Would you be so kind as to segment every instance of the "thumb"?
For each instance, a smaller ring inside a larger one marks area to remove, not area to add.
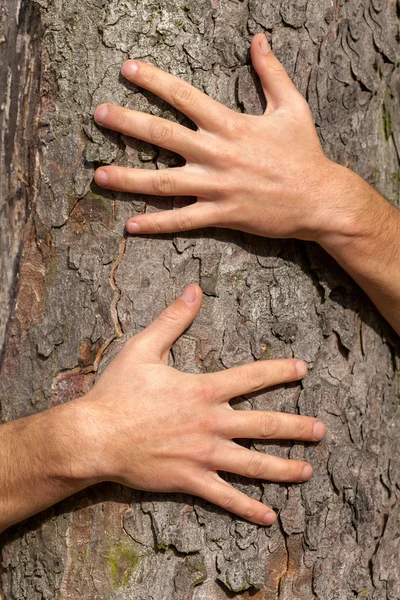
[[[197,315],[201,306],[202,296],[202,292],[199,286],[195,284],[191,284],[185,288],[181,296],[177,299],[162,312],[156,320],[141,332],[134,337],[136,346],[138,342],[142,351],[147,354],[155,355],[162,360],[167,360],[169,350],[178,337],[187,329]]]
[[[252,63],[260,79],[263,90],[268,103],[268,107],[269,111],[275,109],[286,102],[290,101],[291,97],[297,97],[299,94],[283,66],[272,51],[265,35],[261,33],[254,36],[251,46],[251,53]]]

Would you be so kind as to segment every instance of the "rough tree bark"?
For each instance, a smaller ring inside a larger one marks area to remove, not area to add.
[[[291,385],[237,400],[237,407],[280,410],[319,416],[329,425],[327,439],[318,445],[253,443],[257,450],[282,456],[305,457],[314,465],[314,476],[308,484],[287,486],[230,478],[239,488],[279,510],[279,521],[271,528],[258,528],[202,501],[186,496],[139,493],[111,484],[98,485],[9,530],[2,537],[2,592],[4,599],[51,599],[218,600],[232,597],[265,600],[399,599],[400,462],[399,457],[398,361],[393,334],[350,278],[315,245],[296,241],[270,241],[237,232],[209,230],[174,236],[125,238],[123,232],[124,220],[133,213],[180,205],[181,199],[162,200],[104,192],[93,184],[93,169],[102,162],[159,170],[180,160],[161,149],[95,128],[91,117],[96,104],[108,101],[186,122],[166,104],[121,79],[120,64],[129,57],[147,60],[191,82],[233,109],[259,114],[264,106],[248,61],[251,34],[268,31],[275,50],[310,103],[324,148],[330,157],[353,168],[394,202],[399,200],[400,92],[398,6],[393,0],[137,0],[1,0],[1,180],[1,344],[4,348],[1,377],[1,415],[4,422],[64,402],[89,389],[97,373],[124,339],[149,324],[189,281],[199,282],[206,296],[199,318],[173,349],[175,367],[192,372],[207,372],[260,358],[298,356],[309,362],[310,374],[302,385]]]

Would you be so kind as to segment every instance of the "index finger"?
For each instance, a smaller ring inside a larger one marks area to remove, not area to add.
[[[221,129],[224,117],[229,118],[232,111],[220,103],[214,100],[193,86],[179,78],[168,73],[150,64],[139,61],[126,61],[122,67],[122,73],[127,79],[157,95],[186,115],[202,129],[215,131],[217,129]]]
[[[307,366],[303,361],[296,359],[278,359],[274,360],[261,360],[256,362],[235,367],[223,371],[201,375],[201,377],[206,377],[214,390],[214,397],[224,402],[241,395],[254,392],[264,388],[298,380],[304,377],[307,372]]]

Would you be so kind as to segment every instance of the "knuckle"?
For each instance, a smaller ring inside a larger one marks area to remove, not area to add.
[[[302,474],[305,463],[294,461],[288,460],[289,463],[287,467],[287,472],[288,478],[287,476],[288,481],[302,481],[303,477]]]
[[[263,477],[264,457],[259,452],[252,451],[245,470],[247,477],[252,478],[259,479]]]
[[[170,175],[167,173],[160,173],[160,175],[154,178],[153,183],[153,190],[155,195],[171,195],[173,188],[172,181]]]
[[[150,141],[155,144],[159,145],[166,142],[172,138],[173,132],[173,126],[171,122],[165,121],[159,121],[157,120],[151,124],[150,129]]]
[[[185,212],[185,211],[178,209],[177,214],[177,227],[178,231],[185,231],[193,229],[193,225],[194,225],[192,217]]]
[[[270,57],[274,59],[270,61],[269,67],[269,71],[278,75],[287,74],[286,70],[278,59],[272,55]]]
[[[207,457],[209,458],[213,457],[216,453],[215,443],[215,439],[213,435],[218,429],[218,420],[211,415],[206,415],[199,418],[198,422],[199,428],[201,433],[206,435],[209,441],[207,444]]]
[[[197,386],[196,394],[200,401],[207,403],[215,399],[215,395],[213,387],[206,383],[202,383]],[[214,428],[215,421],[210,419],[208,422],[208,429]]]
[[[238,162],[236,153],[228,148],[222,148],[219,153],[218,157],[217,158],[220,165],[228,167],[232,167],[232,165],[237,163]]]
[[[193,90],[189,85],[181,84],[174,85],[171,89],[171,97],[173,102],[175,106],[179,108],[183,108],[189,106],[193,103]]]
[[[223,191],[220,195],[230,199],[229,208],[226,202],[224,210],[226,210],[225,217],[225,222],[232,225],[240,225],[243,221],[243,205],[234,198],[231,199],[230,187],[229,182]],[[237,190],[237,185],[235,190]]]
[[[211,144],[207,144],[206,150],[208,159],[217,165],[227,170],[229,176],[226,176],[224,188],[229,181],[231,184],[232,191],[237,190],[237,181],[232,176],[232,166],[242,167],[243,163],[243,156],[240,150],[236,144],[232,144],[233,139],[239,137],[243,139],[243,135],[236,136],[233,134],[226,134],[226,139],[217,141]],[[221,177],[219,174],[219,181]]]
[[[290,361],[285,361],[283,365],[282,366],[282,377],[285,381],[286,380],[298,379],[298,375],[295,366],[295,361],[289,360]]]
[[[179,472],[179,475],[177,475],[176,482],[174,487],[176,492],[181,493],[191,493],[191,491],[195,489],[196,481],[192,474],[184,472]]]
[[[210,465],[211,462],[214,455],[214,449],[211,443],[203,443],[196,447],[193,453],[193,460],[197,463],[201,465]]]
[[[226,492],[225,492],[220,496],[219,503],[222,508],[228,511],[233,511],[234,503],[235,505],[235,500],[234,493],[228,491]]]
[[[160,314],[158,318],[159,322],[169,325],[173,324],[174,325],[180,322],[181,320],[181,314],[176,308],[170,307]]]
[[[151,228],[152,233],[156,235],[159,234],[163,233],[161,222],[158,217],[154,217],[148,223],[149,228]]]
[[[253,503],[249,502],[245,507],[242,513],[243,517],[248,520],[251,521],[255,520],[257,516],[257,511]]]
[[[157,79],[157,69],[152,66],[145,63],[140,63],[140,67],[137,73],[137,79],[141,78],[140,79],[142,83],[151,84]]]
[[[309,423],[301,418],[299,418],[298,421],[296,429],[297,429],[297,437],[300,439],[307,439],[312,436],[312,424]]]
[[[227,203],[215,201],[214,205],[216,212],[213,220],[214,226],[218,227],[223,226],[228,223],[230,214],[230,207]]]
[[[238,114],[233,118],[229,118],[225,120],[223,125],[225,132],[229,137],[233,137],[235,138],[240,137],[246,132],[247,128],[247,123],[240,118],[240,114]]]
[[[263,416],[261,420],[260,429],[260,435],[261,439],[274,438],[277,433],[278,426],[277,419],[270,415],[266,416]]]
[[[214,143],[209,143],[205,146],[208,158],[210,160],[214,162],[218,161],[222,153],[222,147],[221,149],[222,144],[218,143],[218,141],[212,142]]]
[[[206,466],[208,470],[209,469],[214,470],[218,462],[219,452],[219,447],[216,439],[212,439],[210,435],[207,436],[207,441],[202,444],[202,447],[200,447],[200,455],[196,450],[196,454],[195,458],[196,462],[201,461],[202,466]],[[204,425],[209,428],[212,420],[211,419],[208,424]],[[209,429],[208,432],[209,435]]]
[[[248,368],[246,375],[246,381],[249,392],[256,391],[264,387],[265,385],[264,377],[260,370],[253,368]]]

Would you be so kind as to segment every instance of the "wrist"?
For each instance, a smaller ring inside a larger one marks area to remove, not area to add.
[[[119,482],[123,479],[124,461],[126,454],[126,449],[121,446],[121,440],[126,434],[126,421],[119,413],[114,402],[110,402],[107,397],[107,393],[99,393],[96,385],[92,390],[84,396],[69,403],[71,414],[77,434],[78,450],[75,454],[72,476],[87,482],[87,486],[104,481],[110,481]]]
[[[102,481],[99,466],[99,452],[93,424],[85,396],[51,409],[48,412],[49,422],[47,426],[46,446],[50,449],[51,455],[48,465],[48,475],[51,479],[63,482],[78,490]]]
[[[324,182],[324,206],[321,212],[323,216],[318,219],[319,223],[314,233],[312,241],[319,243],[326,251],[333,255],[364,242],[373,243],[384,234],[392,212],[397,212],[384,198],[359,176],[347,168],[332,162],[329,173]]]
[[[99,481],[93,466],[90,442],[84,420],[83,402],[78,400],[2,425],[0,456],[0,487],[5,485],[0,504],[0,532],[14,524]]]

